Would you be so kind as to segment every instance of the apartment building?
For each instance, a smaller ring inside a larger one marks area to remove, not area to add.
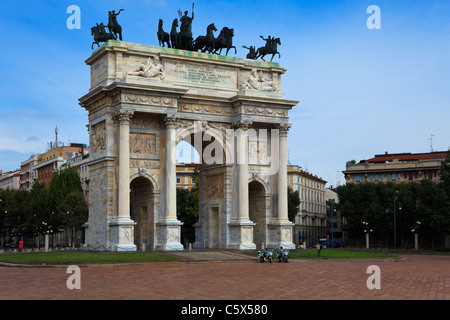
[[[391,182],[395,183],[419,181],[424,179],[428,179],[437,183],[440,178],[439,173],[442,160],[446,157],[448,151],[437,151],[428,153],[402,153],[390,154],[387,152],[384,154],[376,155],[372,158],[365,160],[361,160],[358,164],[354,161],[347,162],[345,171],[343,171],[345,177],[346,183],[377,182]]]
[[[300,202],[299,211],[295,218],[294,237],[294,243],[298,244],[305,242],[309,246],[315,244],[320,236],[325,236],[327,232],[326,197],[325,199],[327,181],[313,174],[303,170],[300,166],[294,165],[288,165],[287,171],[288,186],[294,191],[299,191]]]

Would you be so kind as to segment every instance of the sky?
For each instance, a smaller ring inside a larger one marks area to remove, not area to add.
[[[327,181],[327,187],[344,184],[343,172],[347,161],[367,159],[382,153],[423,152],[448,150],[450,146],[450,58],[450,0],[366,0],[333,1],[329,0],[291,1],[228,1],[202,0],[195,3],[192,31],[194,38],[205,34],[207,25],[214,22],[218,30],[226,26],[234,29],[233,43],[239,50],[228,55],[244,58],[248,52],[241,45],[260,47],[265,44],[259,35],[279,37],[281,58],[274,58],[286,72],[282,77],[282,91],[287,99],[300,101],[289,113],[291,127],[288,138],[288,156],[290,164],[295,164]],[[78,99],[88,92],[90,71],[84,61],[92,54],[90,28],[100,22],[107,24],[109,10],[125,9],[117,18],[123,29],[124,41],[158,46],[157,21],[163,18],[165,31],[170,31],[170,21],[178,17],[177,9],[192,11],[192,1],[162,0],[112,0],[106,1],[64,0],[12,0],[2,3],[0,14],[0,33],[2,40],[0,51],[0,170],[8,171],[20,168],[20,163],[33,154],[45,152],[49,142],[55,140],[55,126],[59,129],[58,141],[65,143],[89,143],[87,113],[78,103]],[[75,4],[80,10],[80,29],[69,29],[67,23],[74,13],[66,9]],[[378,6],[376,11],[367,9],[372,5]]]

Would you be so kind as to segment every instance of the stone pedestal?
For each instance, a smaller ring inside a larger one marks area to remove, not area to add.
[[[248,220],[237,220],[239,221],[230,222],[229,224],[230,238],[230,242],[228,247],[229,249],[248,250],[255,250],[256,246],[253,240],[253,228],[256,224]]]
[[[111,243],[113,247],[112,250],[115,251],[135,251],[138,249],[134,243],[134,227],[136,223],[128,217],[115,217],[109,224],[111,232]]]
[[[269,224],[268,227],[269,238],[269,242],[268,246],[272,248],[274,247],[277,248],[282,247],[285,249],[295,249],[295,245],[292,241],[292,237],[293,223],[287,222],[279,223]]]
[[[180,241],[181,231],[181,227],[182,223],[176,219],[170,219],[172,220],[167,220],[160,222],[156,224],[158,241],[159,245],[157,249],[167,251],[179,250],[183,250],[184,248]]]

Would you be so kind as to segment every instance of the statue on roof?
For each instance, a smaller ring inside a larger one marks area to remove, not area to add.
[[[115,10],[109,11],[108,14],[108,28],[110,31],[110,32],[114,34],[116,38],[117,38],[118,35],[121,42],[122,40],[122,29],[118,22],[117,21],[117,17],[120,13],[120,12],[124,10],[125,9],[121,9],[116,13],[115,14]]]
[[[188,16],[188,11],[185,11],[183,16],[181,13],[181,11],[179,8],[178,12],[181,24],[180,27],[180,32],[179,34],[181,42],[181,49],[190,50],[191,50],[192,46],[193,39],[192,32],[192,22],[194,18],[194,4],[193,2],[192,7],[191,17]]]

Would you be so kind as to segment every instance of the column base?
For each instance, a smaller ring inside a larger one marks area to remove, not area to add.
[[[277,247],[275,248],[283,247],[283,249],[295,249],[296,247],[292,240],[293,228],[294,224],[289,221],[281,221],[273,223],[268,225],[269,243],[267,244],[271,247]]]
[[[175,219],[170,219],[159,222],[156,224],[157,232],[157,243],[158,241],[157,249],[165,251],[175,251],[184,250],[184,246],[181,244],[180,240],[181,230],[181,226],[183,223],[174,218]]]
[[[256,245],[253,241],[253,228],[256,224],[248,219],[242,220],[230,221],[229,226],[230,238],[230,242],[228,245],[228,249],[247,250],[256,250]]]
[[[111,244],[113,247],[113,251],[135,251],[138,249],[134,243],[134,226],[136,223],[128,217],[114,217],[109,223],[111,230]]]

